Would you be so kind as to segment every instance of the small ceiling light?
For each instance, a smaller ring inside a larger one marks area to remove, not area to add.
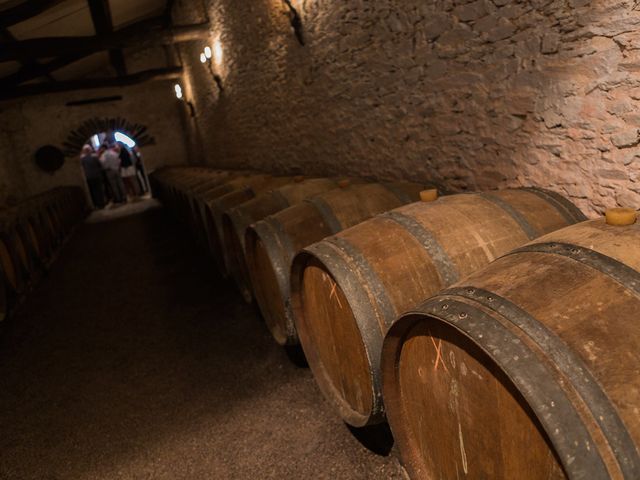
[[[221,43],[219,39],[215,39],[213,47],[214,60],[217,65],[221,65],[223,58],[223,52]]]
[[[210,47],[208,46],[207,45],[204,49],[204,54],[207,60],[212,58],[212,51]]]
[[[201,63],[206,63],[207,59],[206,55],[204,54],[206,53],[201,53],[200,55],[200,59]]]
[[[182,89],[180,85],[179,84],[175,84],[174,86],[175,94],[178,99],[182,99],[183,97]]]

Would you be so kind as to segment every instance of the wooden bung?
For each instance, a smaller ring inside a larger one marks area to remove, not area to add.
[[[253,223],[293,205],[299,204],[308,198],[324,192],[338,188],[338,180],[325,178],[315,178],[283,186],[270,192],[265,192],[251,200],[226,211],[222,217],[224,240],[224,251],[230,274],[236,283],[245,300],[250,303],[253,299],[253,292],[250,276],[246,262],[245,249],[245,231]]]
[[[606,223],[610,225],[617,226],[626,226],[634,224],[637,220],[637,213],[634,209],[628,208],[611,208],[606,211],[605,215]]]
[[[356,184],[322,193],[267,217],[253,224],[246,230],[245,239],[246,260],[255,297],[267,325],[277,343],[281,345],[295,345],[299,343],[295,329],[290,299],[290,269],[294,255],[303,248],[385,211],[419,200],[419,194],[426,186],[408,182],[388,182],[384,183]]]
[[[399,315],[440,290],[484,266],[499,256],[544,234],[585,219],[584,215],[572,204],[559,195],[536,189],[514,189],[481,193],[444,196],[436,202],[410,204],[375,217],[303,249],[293,260],[291,278],[291,299],[298,336],[316,380],[324,394],[347,423],[359,427],[384,421],[379,362],[384,334]]]
[[[427,189],[429,190],[424,190],[420,192],[420,200],[423,202],[431,202],[437,200],[438,196],[438,190],[436,189]]]
[[[385,338],[382,355],[382,378],[387,416],[404,463],[411,478],[455,478],[463,473],[465,478],[590,479],[640,479],[640,377],[637,371],[640,364],[640,325],[636,319],[640,306],[640,223],[621,228],[602,218],[585,222],[546,235],[509,253],[418,306],[395,322]]]

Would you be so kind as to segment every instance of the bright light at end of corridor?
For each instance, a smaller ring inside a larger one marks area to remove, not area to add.
[[[126,145],[127,147],[132,148],[136,145],[136,142],[131,138],[125,134],[121,132],[115,132],[114,135],[115,140],[122,143]]]

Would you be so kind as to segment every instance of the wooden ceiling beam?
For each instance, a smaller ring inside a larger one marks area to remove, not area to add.
[[[34,58],[27,59],[20,59],[21,66],[19,71],[14,74],[9,75],[9,77],[16,76],[23,70],[31,70],[35,71],[40,69],[42,65]],[[0,27],[0,40],[4,42],[9,42],[16,41],[16,39],[10,31],[5,27]],[[45,76],[51,81],[56,80],[50,75],[51,71],[46,70],[40,76]],[[3,83],[0,79],[0,85]]]
[[[40,83],[34,84],[16,86],[2,90],[0,90],[0,100],[14,99],[20,97],[42,94],[93,89],[119,87],[123,87],[151,81],[170,80],[179,79],[183,73],[182,67],[171,67],[165,68],[147,70],[132,74],[120,77],[98,78],[93,78],[65,81]]]
[[[10,88],[21,83],[41,77],[47,77],[54,82],[55,80],[50,74],[57,70],[84,58],[86,54],[72,54],[64,56],[58,57],[48,62],[24,65],[16,72],[5,77],[0,78],[0,88]]]
[[[61,2],[61,0],[27,0],[12,7],[0,10],[0,27],[6,28],[38,15],[56,4]]]
[[[83,53],[87,55],[100,51],[130,47],[145,48],[195,40],[207,39],[210,34],[209,23],[169,27],[171,28],[150,28],[150,21],[143,21],[120,30],[102,35],[74,37],[54,37],[31,39],[0,43],[0,62],[9,61],[20,61],[21,59],[55,57],[77,53]],[[162,21],[161,17],[153,20],[157,23]]]
[[[90,11],[93,24],[97,35],[105,35],[113,32],[112,14],[110,8],[109,0],[88,0],[88,4]],[[110,63],[114,68],[118,76],[122,76],[126,75],[126,65],[123,53],[121,49],[110,49],[109,52]]]

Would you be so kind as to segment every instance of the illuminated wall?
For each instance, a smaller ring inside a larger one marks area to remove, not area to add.
[[[207,161],[220,166],[251,166],[280,171],[304,171],[314,174],[344,173],[439,180],[455,190],[537,185],[565,193],[591,215],[617,204],[640,207],[640,150],[638,146],[640,83],[640,13],[631,2],[537,1],[480,0],[472,2],[408,0],[357,1],[353,0],[293,0],[302,21],[305,46],[300,45],[293,33],[288,9],[282,0],[208,0],[206,9],[214,26],[212,36],[219,41],[220,59],[212,63],[225,88],[220,94],[207,65],[198,58],[205,45],[180,46]],[[179,1],[174,21],[181,23],[205,18],[201,2]]]

